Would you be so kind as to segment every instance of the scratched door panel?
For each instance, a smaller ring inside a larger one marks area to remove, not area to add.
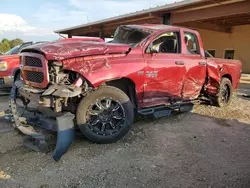
[[[187,70],[183,84],[182,97],[188,99],[193,99],[198,97],[203,86],[205,81],[206,73],[206,59],[204,59],[199,55],[192,55],[188,54],[186,55],[182,55],[185,57],[186,61],[186,68]]]
[[[184,62],[184,58],[181,57],[180,54],[164,54],[159,53],[151,55],[151,54],[147,55],[147,64],[145,70],[145,89],[144,98],[145,98],[144,102],[155,101],[162,101],[167,102],[169,98],[181,98],[181,93],[184,76],[186,73],[185,65],[176,65],[176,62]]]

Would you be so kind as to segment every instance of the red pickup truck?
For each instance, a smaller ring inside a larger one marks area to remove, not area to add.
[[[37,118],[51,118],[46,123],[58,120],[54,128],[58,136],[57,146],[54,155],[54,160],[59,160],[72,141],[75,127],[79,127],[81,132],[90,140],[97,143],[109,143],[117,141],[127,134],[133,123],[135,114],[151,115],[158,117],[168,115],[174,110],[184,110],[186,104],[197,100],[206,99],[220,107],[226,106],[230,103],[233,91],[238,87],[241,74],[241,61],[210,58],[206,58],[201,37],[197,31],[184,28],[162,25],[147,25],[135,25],[119,26],[115,32],[113,40],[108,43],[98,43],[75,41],[64,42],[58,41],[26,48],[21,52],[21,74],[22,80],[17,81],[12,89],[11,98],[11,107],[16,127],[24,133],[36,139],[38,134],[29,123],[29,118],[20,117],[18,110],[17,97],[21,98],[26,110],[37,111]],[[36,103],[36,108],[29,107],[30,103]],[[41,125],[44,120],[36,124]],[[53,125],[48,128],[53,129]]]
[[[27,42],[20,45],[14,47],[7,52],[1,55],[0,58],[0,88],[9,88],[12,86],[13,80],[13,76],[15,73],[19,68],[20,63],[19,60],[19,55],[18,55],[22,49],[28,46],[33,44],[33,42]]]

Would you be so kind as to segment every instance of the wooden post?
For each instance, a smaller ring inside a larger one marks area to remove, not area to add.
[[[70,33],[68,33],[68,38],[72,38],[72,34]]]
[[[164,14],[162,17],[162,24],[169,25],[171,25],[171,13],[166,13],[168,14]]]
[[[101,26],[100,29],[99,33],[99,37],[104,39],[105,37],[104,38],[104,33],[103,26]]]

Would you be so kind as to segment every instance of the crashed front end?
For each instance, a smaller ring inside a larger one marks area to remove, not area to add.
[[[14,123],[14,127],[26,135],[25,140],[25,145],[33,150],[47,152],[51,150],[47,140],[48,135],[55,135],[52,133],[57,133],[57,138],[56,147],[53,154],[53,158],[57,161],[60,160],[61,156],[66,152],[73,141],[75,137],[75,126],[74,121],[76,108],[76,104],[80,101],[81,97],[86,89],[87,89],[86,82],[82,76],[76,73],[70,71],[66,72],[63,69],[62,64],[58,61],[48,61],[43,54],[39,53],[23,52],[20,58],[21,62],[20,66],[21,70],[21,75],[20,79],[15,81],[11,92],[10,103],[11,110]],[[44,131],[45,129],[49,131]]]

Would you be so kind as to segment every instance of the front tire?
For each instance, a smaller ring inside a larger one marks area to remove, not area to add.
[[[81,101],[78,107],[76,115],[77,123],[81,131],[85,137],[92,141],[96,143],[103,144],[116,142],[125,136],[131,128],[133,123],[134,117],[134,110],[133,105],[128,96],[121,90],[117,88],[110,86],[101,86],[96,90],[91,92],[85,97]]]

